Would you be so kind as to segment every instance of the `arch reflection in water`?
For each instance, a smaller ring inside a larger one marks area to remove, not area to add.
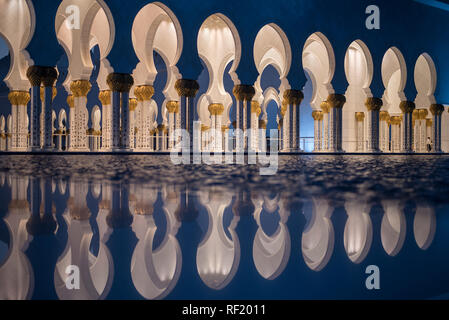
[[[198,272],[203,282],[209,287],[216,290],[220,290],[227,286],[233,278],[238,268],[240,259],[240,244],[235,229],[239,220],[239,216],[234,215],[228,229],[230,237],[226,234],[223,220],[225,209],[231,205],[232,199],[232,194],[211,189],[210,191],[199,191],[199,202],[206,208],[208,217],[208,228],[205,236],[198,247],[196,258]]]
[[[414,226],[413,224],[415,240],[419,248],[423,250],[427,250],[431,245],[433,241],[435,236],[436,226],[436,221],[435,208],[428,203],[421,203],[416,205],[417,207],[414,219]]]
[[[354,263],[359,264],[365,259],[371,247],[373,234],[371,219],[369,215],[370,207],[366,202],[355,200],[348,200],[345,204],[345,208],[348,216],[344,231],[344,245],[348,258]]]
[[[93,236],[92,226],[89,220],[91,213],[87,205],[86,197],[89,187],[88,182],[76,181],[69,182],[69,190],[70,196],[67,202],[67,207],[63,215],[64,220],[67,226],[68,237],[66,246],[56,265],[55,274],[55,286],[56,292],[59,298],[65,300],[81,299],[85,300],[104,299],[108,294],[112,283],[113,275],[113,269],[112,260],[108,248],[104,245],[109,237],[110,231],[105,219],[109,213],[110,203],[110,187],[105,183],[101,189],[101,185],[97,185],[95,188],[97,196],[102,189],[103,194],[103,200],[99,206],[99,210],[96,221],[98,225],[99,235],[99,248],[97,257],[91,252],[91,244]],[[66,283],[68,267],[73,265],[78,267],[80,271],[80,286],[79,290],[71,290],[67,288]]]
[[[274,197],[270,197],[267,193],[260,196],[254,197],[253,201],[256,208],[254,214],[254,218],[258,227],[253,243],[253,257],[254,263],[259,274],[264,278],[269,280],[273,280],[279,276],[284,270],[288,262],[290,256],[291,246],[290,234],[286,225],[289,217],[290,213],[286,205],[285,199],[281,197],[277,193]],[[263,215],[279,215],[279,222],[273,234],[267,234],[263,227],[261,219]]]
[[[396,256],[401,250],[405,240],[406,232],[406,221],[404,213],[404,205],[400,201],[396,200],[391,200],[387,201],[383,201],[382,205],[384,209],[384,214],[382,219],[381,228],[381,237],[382,245],[387,254],[391,256]]]
[[[315,271],[321,271],[327,264],[331,258],[334,246],[334,228],[330,219],[333,213],[334,209],[326,198],[313,198],[312,200],[305,203],[303,211],[306,218],[306,225],[302,235],[302,243],[301,247],[303,256],[306,264],[309,268]]]
[[[159,191],[148,185],[135,186],[131,187],[136,198],[136,203],[134,207],[134,218],[132,227],[139,241],[133,253],[131,264],[131,274],[134,286],[141,295],[147,299],[161,299],[167,296],[175,287],[180,275],[182,263],[182,258],[180,246],[176,238],[176,234],[181,224],[176,217],[176,212],[180,206],[179,194],[173,187],[163,187],[161,191],[161,195],[163,203],[163,213],[167,222],[166,232],[160,245],[154,249],[155,235],[158,228],[153,215],[154,211],[154,205],[158,198]]]
[[[9,233],[9,247],[5,262],[0,267],[0,300],[22,300],[29,299],[32,295],[34,283],[34,275],[29,261],[25,253],[32,238],[27,231],[26,225],[30,217],[30,208],[27,199],[28,177],[10,176],[11,200],[9,204],[8,211],[4,219]]]

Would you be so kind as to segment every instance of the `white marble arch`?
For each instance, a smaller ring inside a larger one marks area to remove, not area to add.
[[[345,56],[345,62],[344,64],[346,77],[349,85],[345,94],[346,102],[342,112],[342,119],[343,125],[342,129],[343,135],[342,137],[343,149],[348,152],[355,152],[357,149],[357,125],[355,115],[356,111],[365,113],[365,124],[369,121],[367,111],[365,104],[367,98],[372,96],[370,86],[373,76],[373,61],[369,49],[363,41],[359,40],[355,40],[349,46]],[[367,139],[367,125],[365,125],[364,138]],[[367,144],[363,143],[364,147]]]
[[[256,198],[252,198],[255,206],[254,218],[258,226],[258,229],[254,238],[253,245],[253,260],[257,270],[264,279],[273,280],[277,278],[284,271],[290,257],[291,249],[291,243],[290,234],[287,226],[286,226],[290,213],[285,203],[286,199],[279,196],[271,197],[267,195],[260,195]],[[262,213],[274,215],[279,215],[280,219],[278,226],[274,234],[270,236],[265,233],[262,227],[260,218]]]
[[[268,119],[267,108],[270,102],[273,101],[277,104],[278,108],[278,114],[277,112],[276,122],[279,123],[279,114],[282,103],[282,99],[279,93],[276,88],[270,87],[263,92],[263,100],[261,104],[262,113],[261,114],[261,119],[267,121],[268,121]]]
[[[100,205],[99,212],[96,219],[98,227],[99,237],[99,249],[97,257],[91,253],[90,249],[93,233],[89,219],[79,219],[73,216],[74,210],[88,212],[86,197],[88,190],[88,184],[80,182],[70,182],[70,194],[73,202],[69,205],[63,215],[64,220],[67,225],[68,235],[67,244],[63,252],[58,259],[54,273],[54,280],[55,290],[59,298],[63,300],[98,300],[105,299],[109,293],[111,288],[114,275],[114,270],[113,261],[109,250],[105,244],[109,238],[111,231],[107,224],[106,219],[109,209]],[[71,265],[75,265],[79,267],[80,275],[80,290],[70,290],[66,288],[67,268]],[[102,191],[103,200],[109,195],[110,199],[110,186],[103,184]]]
[[[67,55],[69,63],[68,71],[70,80],[89,80],[93,67],[90,52],[91,48],[98,44],[100,51],[100,60],[105,59],[112,48],[115,36],[115,27],[113,17],[108,7],[103,0],[63,0],[58,8],[55,21],[55,30],[59,42],[64,49]],[[71,11],[66,9],[71,6],[77,6],[79,9],[79,16],[80,22],[79,29],[72,27]]]
[[[233,279],[237,271],[240,260],[240,243],[235,230],[239,220],[239,216],[234,216],[228,229],[231,236],[230,239],[225,232],[223,222],[223,216],[226,208],[229,207],[232,201],[232,195],[228,193],[215,190],[211,190],[199,193],[199,199],[202,205],[206,208],[209,222],[207,231],[197,250],[196,260],[198,273],[205,285],[214,290],[220,290],[226,287]]]
[[[307,266],[314,271],[321,271],[328,263],[333,253],[335,238],[333,225],[331,219],[334,209],[330,204],[328,200],[324,198],[313,198],[312,200],[304,204],[303,211],[304,215],[310,215],[310,219],[302,234],[301,249],[304,260]]]
[[[197,46],[199,56],[206,66],[209,76],[209,83],[207,91],[198,99],[197,110],[201,123],[210,126],[211,118],[208,108],[211,103],[219,103],[224,106],[224,110],[222,120],[223,125],[230,125],[230,117],[229,113],[233,102],[231,94],[225,91],[223,80],[225,70],[229,63],[233,62],[229,72],[235,86],[240,83],[236,72],[241,56],[241,46],[240,37],[236,28],[230,19],[221,13],[217,13],[208,17],[203,23],[198,33]]]
[[[34,64],[28,53],[25,49],[31,40],[35,29],[35,14],[33,5],[31,0],[0,0],[0,37],[4,39],[8,47],[11,58],[10,67],[9,71],[4,80],[10,90],[28,91],[30,85],[26,73],[29,66]]]
[[[163,59],[167,68],[167,82],[163,92],[166,99],[163,106],[163,111],[167,101],[178,101],[179,97],[174,87],[175,83],[181,76],[176,66],[182,52],[183,44],[183,38],[181,26],[175,14],[166,6],[159,2],[154,2],[148,4],[141,9],[134,19],[132,30],[132,39],[134,50],[139,60],[133,75],[136,85],[153,85],[157,75],[157,71],[154,62],[154,51],[156,51]]]
[[[311,101],[310,103],[313,111],[320,111],[321,103],[327,99],[330,94],[335,93],[331,83],[335,72],[335,66],[336,66],[334,50],[330,42],[325,35],[319,32],[316,32],[307,39],[304,46],[302,56],[303,68],[308,74],[313,85],[313,91]]]
[[[371,247],[373,235],[373,229],[371,219],[369,213],[370,206],[366,202],[355,200],[349,200],[345,202],[345,207],[348,217],[344,231],[344,246],[348,257],[354,264],[360,264],[367,256]]]
[[[436,103],[434,94],[436,89],[437,83],[437,72],[435,64],[431,56],[427,53],[422,53],[418,58],[415,65],[414,72],[414,77],[415,87],[417,91],[417,95],[415,100],[415,104],[417,109],[425,109],[429,110],[431,105]]]
[[[407,100],[404,93],[407,77],[407,69],[405,60],[400,50],[394,46],[388,49],[383,58],[381,69],[382,73],[382,78],[385,89],[383,96],[383,106],[381,110],[389,112],[390,115],[394,116],[398,116],[402,114],[400,107],[400,102]]]
[[[435,208],[427,203],[418,203],[417,206],[413,226],[413,230],[416,243],[421,250],[427,250],[431,245],[434,239],[436,230],[436,221]]]
[[[172,188],[168,187],[161,188],[161,195],[164,203],[163,210],[167,223],[166,231],[164,237],[159,247],[153,250],[153,243],[157,228],[152,214],[141,215],[135,214],[132,227],[139,241],[133,253],[131,264],[131,274],[134,286],[141,295],[146,299],[152,300],[165,298],[174,288],[178,282],[181,271],[182,263],[182,253],[176,235],[181,224],[175,214],[179,206],[179,196]],[[156,201],[158,196],[158,190],[144,186],[138,188],[141,195],[140,199],[152,207]]]
[[[254,45],[254,61],[259,74],[255,84],[254,85],[256,92],[253,100],[257,101],[262,105],[264,98],[261,86],[261,79],[263,72],[267,66],[272,65],[277,71],[281,81],[280,87],[278,88],[280,97],[286,89],[290,89],[290,85],[286,77],[290,71],[292,58],[291,46],[287,37],[283,30],[277,25],[273,23],[270,23],[261,28],[256,37]]]
[[[386,253],[390,256],[395,256],[399,253],[403,246],[405,240],[406,234],[406,220],[404,212],[404,205],[400,201],[396,200],[386,200],[381,202],[384,209],[384,213],[381,224],[381,239],[382,245]]]
[[[6,260],[0,266],[0,300],[23,300],[30,299],[33,293],[34,287],[34,274],[30,263],[25,253],[32,238],[25,227],[30,216],[29,206],[27,200],[28,177],[9,177],[12,197],[8,212],[4,218],[10,237],[8,254]]]

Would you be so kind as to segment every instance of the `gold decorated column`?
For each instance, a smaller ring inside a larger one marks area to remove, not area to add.
[[[74,100],[74,106],[73,110],[74,116],[74,127],[70,127],[70,151],[89,151],[87,136],[88,122],[89,117],[87,109],[87,96],[90,91],[92,86],[88,80],[76,80],[71,83],[70,87]]]
[[[283,97],[284,99],[283,103],[286,107],[286,113],[287,125],[285,122],[287,133],[286,137],[285,149],[290,152],[295,152],[300,151],[299,141],[300,131],[300,105],[304,97],[303,93],[299,90],[293,90],[289,89],[284,91]]]
[[[179,118],[179,102],[177,101],[168,101],[166,105],[167,111],[168,111],[169,135],[169,149],[172,150],[179,141],[180,140],[175,140],[175,134],[177,119],[178,116]]]
[[[329,114],[329,152],[342,152],[342,109],[346,101],[345,96],[340,94],[330,94],[326,101],[330,111]]]
[[[314,152],[318,152],[322,151],[322,122],[324,117],[324,113],[321,111],[313,111],[312,113],[312,117],[314,120]]]
[[[194,99],[199,90],[199,86],[198,82],[194,80],[184,79],[178,79],[175,85],[175,88],[177,91],[180,98],[180,108],[181,124],[181,128],[184,132],[189,134],[189,141],[184,141],[183,148],[188,148],[193,151],[198,151],[200,150],[194,150],[193,140],[194,142],[194,134],[201,134],[198,132],[194,133],[194,123],[195,116],[194,103]]]
[[[430,110],[433,117],[432,126],[432,151],[436,153],[440,153],[442,152],[441,147],[441,122],[442,114],[444,111],[444,106],[440,104],[433,104],[430,106]]]
[[[413,152],[413,121],[412,116],[414,109],[415,111],[415,106],[414,102],[410,101],[404,101],[400,103],[400,108],[403,113],[402,134],[402,151],[408,153]]]
[[[8,96],[8,98],[12,106],[12,136],[11,151],[26,151],[28,147],[27,138],[28,134],[27,119],[27,106],[30,100],[30,94],[26,91],[11,91]]]
[[[365,105],[368,111],[368,134],[367,141],[368,139],[367,152],[380,152],[380,133],[379,135],[380,127],[380,110],[383,106],[383,102],[381,98],[369,97],[365,103]]]
[[[112,99],[110,90],[103,90],[105,91],[100,91],[99,95],[99,99],[102,104],[102,151],[111,151],[112,131],[112,118],[111,101]]]
[[[250,105],[253,98],[255,94],[255,88],[251,85],[236,85],[233,90],[233,93],[236,99],[236,127],[234,128],[236,133],[236,152],[242,152],[246,149],[249,144],[245,138],[245,132],[251,128],[251,110]],[[248,140],[251,132],[247,132],[247,138]]]

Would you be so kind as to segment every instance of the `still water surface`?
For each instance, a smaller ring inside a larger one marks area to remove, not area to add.
[[[260,176],[258,166],[219,165],[173,166],[168,156],[66,156],[0,156],[0,299],[366,299],[449,298],[449,156],[280,156],[278,173],[273,176]],[[372,264],[380,269],[380,290],[367,290],[365,269]],[[79,267],[79,290],[67,290],[66,281],[70,265]]]

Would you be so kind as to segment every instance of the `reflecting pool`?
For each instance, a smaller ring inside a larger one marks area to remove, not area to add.
[[[70,156],[17,155],[0,157],[0,299],[394,299],[449,298],[449,156],[279,156],[279,172],[273,176],[260,176],[258,166],[220,165],[174,166],[169,156],[105,155]],[[378,267],[380,289],[367,289],[370,266]]]

